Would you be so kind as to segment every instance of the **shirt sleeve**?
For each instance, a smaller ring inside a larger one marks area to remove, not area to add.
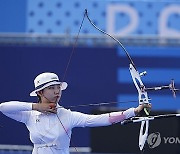
[[[104,114],[96,115],[91,115],[78,112],[71,112],[71,121],[72,127],[91,127],[106,126],[111,125],[111,124],[120,122],[131,117],[135,116],[134,109],[135,108],[131,108],[123,112],[113,112]]]
[[[78,112],[71,112],[71,120],[72,128],[75,127],[93,127],[104,126],[111,125],[111,123],[109,121],[109,114],[105,114],[95,115],[86,114]]]
[[[0,110],[4,115],[8,116],[8,117],[20,122],[26,123],[28,121],[30,114],[31,109],[32,111],[32,103],[23,102],[15,101],[11,101],[9,102],[5,102],[0,104]]]
[[[109,113],[109,120],[112,124],[124,121],[124,120],[135,116],[135,111],[134,113],[135,108],[130,108],[124,111],[117,112],[113,112]]]

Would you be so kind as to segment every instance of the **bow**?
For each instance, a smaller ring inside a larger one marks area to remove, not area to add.
[[[94,27],[99,31],[103,33],[108,36],[114,40],[120,45],[127,56],[129,60],[130,63],[129,66],[130,73],[132,77],[132,79],[138,92],[138,96],[139,104],[150,104],[150,99],[148,97],[147,90],[146,92],[145,87],[141,79],[141,75],[142,77],[145,73],[146,72],[140,73],[138,72],[134,63],[131,57],[128,52],[120,41],[106,32],[97,27],[91,20],[88,15],[87,8],[85,11],[85,14],[87,18],[93,27]],[[139,146],[140,150],[143,150],[146,140],[148,135],[149,121],[142,121],[139,135]],[[147,116],[148,114],[149,116],[149,112],[145,109],[144,110]],[[143,133],[144,128],[145,128],[145,132]]]
[[[91,20],[88,15],[88,12],[86,8],[85,10],[85,15],[90,23],[91,23],[91,25],[99,31],[108,36],[118,43],[123,50],[127,56],[127,57],[129,60],[129,70],[133,81],[138,93],[138,99],[139,105],[144,104],[150,104],[150,99],[149,99],[147,91],[153,90],[157,90],[170,89],[172,92],[174,97],[176,97],[176,91],[178,91],[180,90],[175,88],[174,80],[171,80],[171,82],[169,85],[158,87],[146,88],[142,80],[141,81],[141,77],[146,75],[146,71],[139,73],[131,57],[126,49],[120,41],[114,37],[96,26]],[[141,124],[139,136],[139,147],[141,151],[142,151],[147,140],[149,127],[149,122],[152,117],[146,117],[148,116],[149,116],[150,112],[151,111],[144,107],[145,119],[144,121],[141,117],[141,120],[138,121],[142,123]],[[153,118],[156,118],[171,117],[172,115],[168,115],[169,116],[163,115],[165,116],[158,116]],[[178,115],[174,115],[172,116],[180,116]],[[131,120],[132,122],[132,119]]]

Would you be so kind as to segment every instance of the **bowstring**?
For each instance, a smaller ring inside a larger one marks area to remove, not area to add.
[[[84,12],[84,14],[80,27],[78,31],[78,33],[75,39],[75,42],[72,49],[71,53],[69,57],[69,59],[66,66],[64,74],[62,80],[63,82],[65,80],[67,73],[69,67],[72,59],[73,53],[74,55],[75,47],[76,47],[80,32],[82,28],[86,14]]]
[[[60,85],[61,87],[62,85],[62,84],[66,77],[68,69],[70,65],[72,59],[73,53],[74,55],[75,47],[76,47],[80,32],[82,28],[82,26],[84,22],[85,16],[85,12],[80,26],[80,27],[78,31],[78,33],[76,37],[75,42],[73,46],[72,50],[70,54],[69,59],[66,66],[65,71],[63,76],[62,81]],[[56,114],[56,115],[65,132],[72,144],[74,148],[77,153],[80,153],[77,148],[76,148],[74,143],[67,131],[65,127],[57,113]]]

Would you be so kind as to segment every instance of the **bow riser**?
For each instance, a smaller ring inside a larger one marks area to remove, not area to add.
[[[148,104],[150,103],[149,100],[147,92],[145,91],[145,87],[141,79],[142,74],[141,76],[140,74],[131,63],[129,67],[129,68],[131,76],[132,76],[132,79],[138,92],[138,96],[139,104]],[[141,151],[142,151],[146,142],[148,134],[149,125],[149,121],[142,121],[141,124],[139,136],[139,147]],[[150,114],[145,110],[144,110],[147,115]]]
[[[139,104],[144,104],[142,103],[149,104],[149,100],[147,92],[143,89],[145,89],[145,87],[141,79],[141,77],[139,73],[134,67],[131,63],[129,67],[129,68],[132,78],[133,81],[137,90],[139,95],[138,96]]]

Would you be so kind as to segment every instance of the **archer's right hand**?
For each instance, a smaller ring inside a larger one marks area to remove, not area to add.
[[[36,103],[34,104],[33,105],[33,110],[36,110],[43,113],[57,113],[57,111],[56,104],[54,103]]]

